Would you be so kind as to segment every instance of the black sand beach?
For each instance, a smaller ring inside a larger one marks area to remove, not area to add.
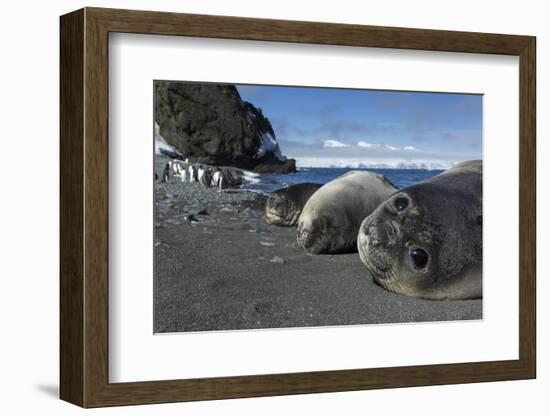
[[[298,247],[295,236],[296,229],[267,225],[262,219],[265,196],[250,192],[206,188],[197,183],[181,183],[178,178],[172,178],[170,184],[155,182],[155,230],[154,333],[293,327],[331,326],[357,324],[437,321],[482,319],[482,300],[450,301],[428,301],[393,294],[375,284],[362,264],[357,253],[341,255],[310,255]],[[157,155],[156,169],[159,177],[166,159]]]

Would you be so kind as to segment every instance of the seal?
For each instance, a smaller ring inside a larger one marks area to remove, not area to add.
[[[269,224],[281,226],[295,226],[304,206],[312,195],[322,186],[322,184],[312,183],[300,183],[277,190],[271,193],[266,202],[264,217],[264,221]]]
[[[331,254],[356,251],[357,235],[363,219],[373,212],[377,206],[389,197],[396,189],[391,182],[382,175],[366,171],[351,171],[325,184],[312,195],[305,205],[298,221],[297,237],[298,245],[309,252],[315,254]]]
[[[393,195],[364,220],[359,231],[357,244],[360,258],[376,282],[387,290],[404,295],[427,299],[465,299],[482,297],[482,161],[467,161],[425,181],[403,189]]]

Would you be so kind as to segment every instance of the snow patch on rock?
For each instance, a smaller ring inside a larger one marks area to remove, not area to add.
[[[259,158],[270,152],[272,152],[275,158],[281,161],[285,161],[286,157],[282,155],[279,145],[276,139],[272,134],[268,133],[263,133],[261,136],[261,142],[257,152],[257,157]]]
[[[173,147],[169,145],[166,141],[160,134],[160,129],[159,125],[155,121],[154,132],[154,136],[155,154],[159,155],[163,155],[175,158],[181,156],[177,150]]]

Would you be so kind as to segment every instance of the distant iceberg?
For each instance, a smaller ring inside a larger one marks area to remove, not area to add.
[[[317,168],[344,168],[367,169],[405,169],[428,170],[447,170],[458,162],[453,161],[414,160],[409,161],[405,160],[394,160],[372,161],[363,159],[343,158],[339,159],[333,158],[309,157],[296,157],[296,163],[298,168],[308,168],[312,167]]]

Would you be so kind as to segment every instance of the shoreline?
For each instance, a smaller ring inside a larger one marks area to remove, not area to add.
[[[154,333],[163,333],[191,331],[203,331],[358,325],[383,323],[434,322],[457,320],[473,320],[482,318],[482,300],[448,301],[429,301],[394,294],[376,285],[361,262],[357,253],[334,255],[313,255],[305,252],[298,247],[295,236],[296,229],[266,224],[262,219],[264,206],[267,195],[253,191],[228,189],[221,191],[194,183],[182,183],[173,178],[171,183],[155,182],[154,276]],[[155,170],[162,170],[162,163],[155,163]]]

